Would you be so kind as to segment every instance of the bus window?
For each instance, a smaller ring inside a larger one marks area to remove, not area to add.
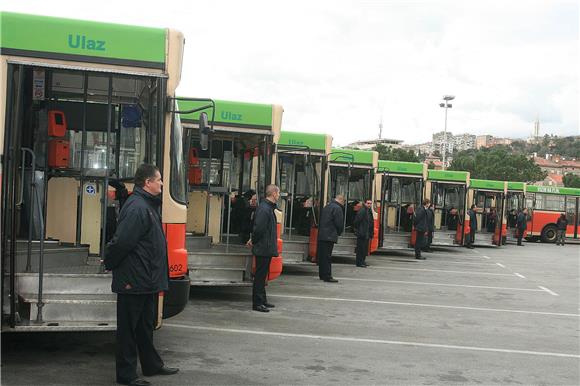
[[[541,209],[534,205],[535,198],[535,194],[533,193],[527,193],[525,199],[525,207],[529,209],[529,210],[534,209]]]
[[[187,199],[186,194],[186,168],[185,159],[183,153],[183,130],[179,114],[173,114],[173,120],[171,134],[171,147],[170,151],[171,159],[171,170],[170,193],[172,198],[179,203],[186,204]]]
[[[547,210],[563,212],[565,211],[565,196],[555,195],[546,194],[545,196],[544,194],[544,209]]]

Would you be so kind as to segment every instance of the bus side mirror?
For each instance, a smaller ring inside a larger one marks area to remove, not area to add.
[[[200,114],[199,120],[200,140],[200,145],[202,150],[207,150],[209,145],[209,136],[210,130],[208,122],[208,117],[207,113],[203,112],[201,113]]]

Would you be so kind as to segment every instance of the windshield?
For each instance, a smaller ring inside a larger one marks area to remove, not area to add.
[[[183,127],[182,127],[179,114],[174,114],[173,118],[171,134],[171,170],[170,193],[172,198],[176,201],[184,205],[187,203],[186,194],[186,166],[184,161],[183,146]]]

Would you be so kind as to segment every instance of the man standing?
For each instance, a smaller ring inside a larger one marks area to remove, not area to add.
[[[428,208],[427,209],[426,215],[427,227],[427,237],[423,251],[428,252],[432,252],[431,247],[435,227],[434,226],[435,221],[433,204],[430,204]]]
[[[271,184],[266,187],[265,196],[267,197],[260,203],[255,212],[252,236],[247,245],[252,247],[252,252],[255,257],[256,263],[256,269],[254,277],[252,294],[253,302],[253,310],[260,312],[270,312],[269,308],[274,308],[273,304],[267,302],[265,287],[272,257],[279,256],[277,241],[277,221],[275,211],[277,208],[276,204],[280,196],[280,189],[275,185]]]
[[[356,252],[356,267],[369,267],[366,263],[366,258],[368,254],[369,244],[369,240],[372,239],[374,231],[374,220],[372,210],[372,201],[368,198],[360,208],[353,222],[353,226],[356,237],[357,235]]]
[[[519,246],[523,246],[522,241],[525,231],[527,227],[527,215],[528,211],[525,207],[517,216],[516,226],[517,238],[517,245]]]
[[[564,246],[565,244],[566,231],[568,224],[567,218],[565,213],[561,213],[560,217],[558,219],[556,224],[557,228],[557,233],[556,244]]]
[[[158,296],[159,292],[168,290],[168,270],[167,247],[160,216],[161,194],[163,185],[159,170],[155,165],[143,164],[137,168],[134,181],[135,188],[121,209],[116,233],[108,244],[104,261],[106,269],[112,270],[112,291],[117,293],[116,377],[117,383],[136,386],[148,386],[149,382],[137,377],[137,355],[140,359],[142,371],[145,376],[162,375],[171,375],[177,373],[179,369],[166,367],[155,348],[153,342],[153,331],[156,318]]]
[[[335,283],[339,281],[332,277],[331,258],[334,245],[338,240],[338,238],[342,233],[344,225],[344,208],[345,200],[342,195],[337,195],[334,200],[329,203],[322,209],[320,218],[317,242],[317,259],[319,267],[319,279],[328,282]]]
[[[475,235],[477,228],[478,224],[477,219],[477,214],[476,210],[477,208],[476,204],[472,204],[472,205],[468,213],[470,219],[469,221],[470,227],[469,238],[467,242],[467,248],[472,249],[474,248]]]
[[[430,199],[424,199],[421,206],[416,209],[414,217],[414,225],[416,233],[415,248],[415,255],[416,259],[425,260],[425,257],[421,257],[421,250],[424,244],[425,234],[428,230],[427,215],[428,208],[430,204]]]

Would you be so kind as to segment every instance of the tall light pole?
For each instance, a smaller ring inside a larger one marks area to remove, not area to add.
[[[447,143],[447,139],[446,135],[447,131],[447,110],[448,108],[452,108],[452,104],[448,102],[452,100],[456,97],[452,95],[444,95],[443,98],[444,102],[440,103],[440,107],[445,109],[445,118],[444,133],[443,144],[442,165],[442,169],[445,170],[446,166],[446,159]]]

